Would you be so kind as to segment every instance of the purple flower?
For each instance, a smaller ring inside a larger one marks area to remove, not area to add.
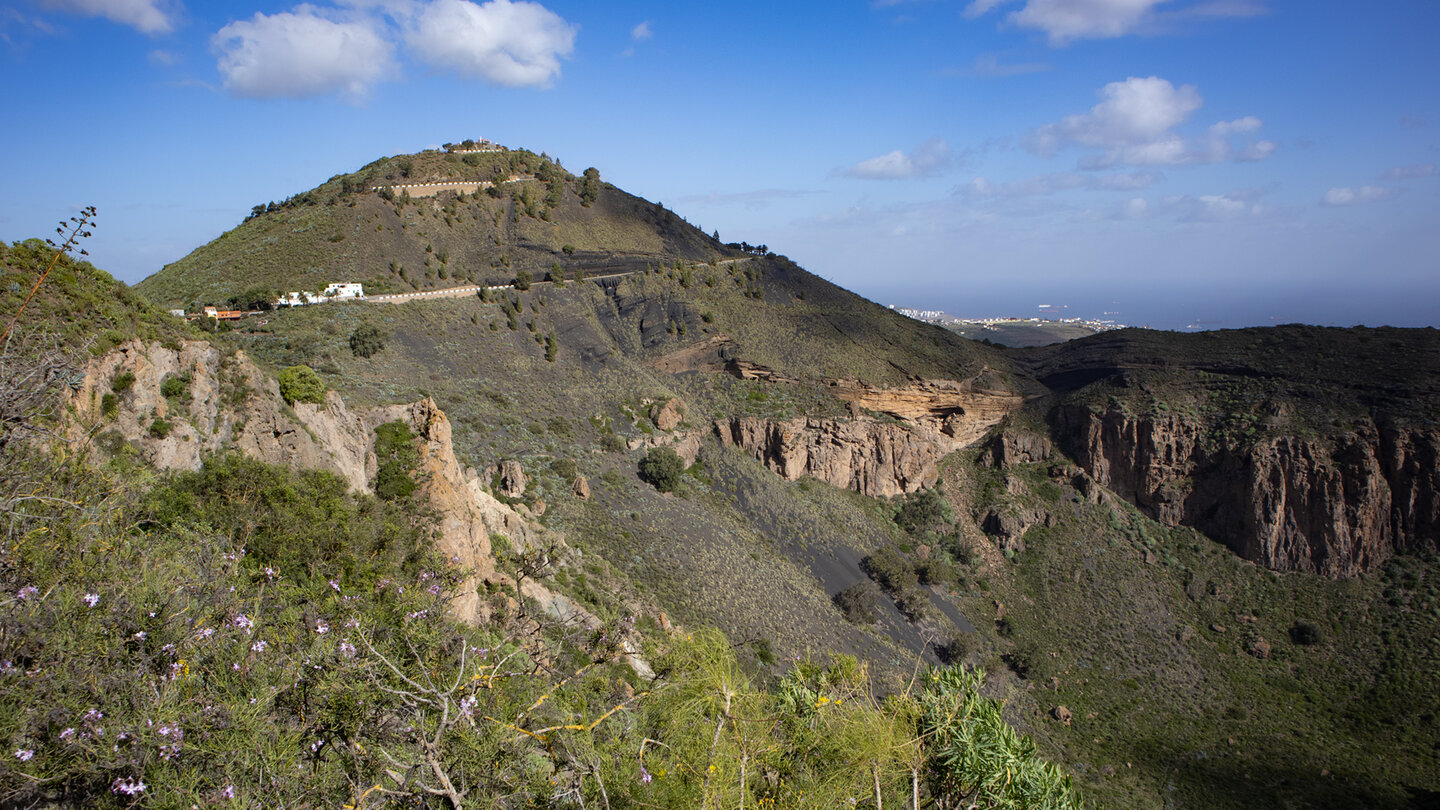
[[[357,651],[354,645],[347,641],[343,641],[338,645],[338,649],[344,658],[353,658],[356,654]]]
[[[258,653],[264,651],[268,645],[264,640],[258,640],[251,645],[251,650]]]
[[[318,620],[316,624],[315,631],[318,634],[325,634],[329,632],[329,625],[323,620]]]
[[[22,762],[28,762],[34,755],[34,751],[29,749],[17,749],[14,756]]]
[[[142,781],[138,781],[128,777],[123,779],[119,778],[115,779],[111,786],[112,792],[129,796],[135,796],[142,793],[146,790],[146,786]]]
[[[196,634],[198,639],[206,639],[213,635],[215,629],[208,627],[206,627],[199,630]]]
[[[19,589],[16,596],[21,600],[27,600],[36,597],[38,594],[38,589],[32,585],[28,585]]]
[[[652,780],[652,776],[645,768],[642,763],[640,766],[641,774],[640,781],[643,783],[650,783]]]
[[[220,793],[221,798],[226,799],[235,799],[236,791],[234,784],[229,784]]]
[[[59,735],[58,734],[60,740],[67,740],[75,735],[76,731],[72,726],[61,731]]]
[[[472,717],[478,702],[478,697],[471,695],[462,699],[459,706],[461,713],[468,717]]]
[[[333,590],[338,593],[341,591],[338,581],[332,579],[327,582]]]
[[[234,624],[235,626],[249,631],[254,625],[254,621],[244,614],[239,614],[234,620]]]
[[[86,603],[88,607],[92,608],[96,607],[100,599],[99,595],[94,593],[87,593],[81,599]]]
[[[276,577],[276,573],[273,568],[268,566],[264,569],[264,573],[268,580],[272,580]]]

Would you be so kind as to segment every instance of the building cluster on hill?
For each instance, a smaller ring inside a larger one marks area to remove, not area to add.
[[[1065,324],[1083,327],[1098,332],[1127,328],[1127,326],[1110,319],[1092,319],[1076,317],[1063,318],[1051,317],[1015,317],[961,318],[941,311],[907,308],[890,305],[890,309],[906,317],[942,326],[950,326],[962,324],[973,324],[989,329],[1008,324]]]
[[[272,308],[278,309],[350,299],[363,300],[365,296],[362,284],[357,282],[332,282],[319,294],[306,291],[293,291],[284,293],[281,297],[269,303]],[[182,318],[207,317],[218,320],[237,320],[255,312],[253,310],[227,309],[207,305],[202,307],[200,313],[187,313],[184,308],[168,310],[171,315]]]
[[[452,153],[497,152],[508,151],[507,147],[484,138],[476,140],[468,139],[459,143],[448,143],[443,145],[444,151]]]
[[[352,282],[335,282],[330,284],[318,295],[307,291],[293,291],[285,293],[282,297],[272,303],[276,309],[315,304],[347,299],[364,299],[363,284]]]

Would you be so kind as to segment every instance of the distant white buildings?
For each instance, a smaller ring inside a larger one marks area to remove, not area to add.
[[[362,283],[344,282],[330,283],[319,295],[306,291],[294,291],[288,292],[274,302],[275,308],[293,307],[349,299],[364,299],[364,293]]]

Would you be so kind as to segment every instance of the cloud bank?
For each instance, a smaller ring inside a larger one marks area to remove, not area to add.
[[[1365,186],[1357,188],[1341,187],[1331,188],[1322,197],[1321,204],[1328,207],[1338,207],[1382,201],[1391,198],[1397,193],[1396,189],[1372,186]]]
[[[1267,139],[1240,144],[1236,137],[1253,136],[1262,126],[1261,120],[1252,116],[1214,123],[1201,138],[1188,139],[1174,131],[1202,106],[1202,99],[1194,84],[1177,87],[1165,79],[1154,76],[1109,83],[1099,92],[1103,100],[1087,113],[1068,116],[1055,123],[1043,125],[1027,135],[1022,143],[1033,153],[1050,158],[1061,149],[1072,145],[1096,150],[1081,160],[1082,168],[1096,169],[1122,165],[1146,166],[1258,161],[1270,156],[1278,146]]]
[[[1190,19],[1205,18],[1247,17],[1265,13],[1265,6],[1258,0],[1209,0],[1166,12],[1157,9],[1171,0],[1024,0],[1023,7],[1005,16],[1005,22],[1016,27],[1045,32],[1051,45],[1063,45],[1077,39],[1096,38],[1112,38],[1161,30],[1167,26]],[[966,17],[977,18],[1000,6],[1010,4],[1016,0],[972,0],[965,10]]]
[[[306,98],[337,93],[354,102],[363,101],[377,83],[399,72],[398,45],[403,44],[409,60],[458,77],[505,87],[548,87],[561,73],[561,59],[572,53],[578,28],[536,2],[503,0],[478,3],[467,0],[342,0],[344,8],[302,4],[289,11],[234,22],[221,29],[211,40],[224,87],[234,95],[255,98]]]
[[[918,178],[934,176],[948,168],[954,160],[954,155],[946,141],[940,138],[932,138],[919,145],[908,154],[899,150],[862,161],[841,173],[854,178],[889,180]]]
[[[90,16],[99,16],[130,27],[147,34],[164,34],[174,30],[178,11],[173,9],[172,4],[163,0],[45,0],[44,7],[51,10]]]
[[[465,78],[477,79],[507,87],[548,87],[560,73],[560,58],[572,52],[577,28],[538,3],[491,0],[482,5],[464,0],[436,0],[422,8],[406,36],[406,42],[415,58]]]
[[[393,48],[379,33],[376,21],[366,18],[347,21],[330,19],[313,6],[301,5],[293,11],[267,15],[258,12],[252,19],[230,23],[212,38],[224,87],[235,95],[256,98],[306,98],[338,92],[353,101],[364,100],[372,85],[394,69]]]

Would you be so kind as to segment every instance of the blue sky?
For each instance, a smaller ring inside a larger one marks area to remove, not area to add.
[[[595,165],[609,182],[664,205],[724,239],[766,244],[810,270],[884,304],[942,309],[960,315],[1032,315],[1045,303],[1068,314],[1173,328],[1274,323],[1440,325],[1440,2],[1409,0],[1362,4],[1325,0],[903,0],[750,3],[410,0],[327,0],[308,4],[179,0],[0,0],[0,85],[8,114],[0,135],[10,192],[0,199],[0,239],[42,236],[84,204],[99,207],[99,224],[88,246],[94,262],[132,284],[240,222],[252,205],[289,196],[380,157],[479,136],[558,157],[573,172]]]

